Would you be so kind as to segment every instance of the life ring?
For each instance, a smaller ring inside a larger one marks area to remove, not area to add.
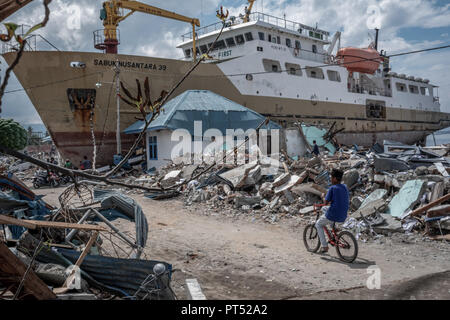
[[[298,56],[300,51],[299,48],[295,48],[294,51],[294,55],[297,56]]]

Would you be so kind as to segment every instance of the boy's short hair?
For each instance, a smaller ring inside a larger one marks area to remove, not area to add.
[[[344,172],[338,169],[333,169],[331,175],[331,176],[336,178],[339,182],[342,181],[343,173]]]

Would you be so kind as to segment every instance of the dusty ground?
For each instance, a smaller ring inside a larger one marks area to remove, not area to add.
[[[275,224],[263,223],[254,218],[243,215],[237,218],[228,217],[221,212],[205,214],[201,207],[185,207],[182,200],[153,201],[138,194],[131,194],[143,208],[149,223],[149,237],[145,253],[148,259],[165,261],[172,264],[174,269],[172,286],[179,299],[186,299],[185,278],[197,278],[207,299],[412,299],[450,299],[450,243],[423,241],[422,238],[398,236],[386,238],[382,242],[360,243],[359,257],[353,264],[346,264],[337,259],[337,255],[333,248],[325,255],[307,253],[301,238],[302,228],[296,219],[281,220]],[[381,270],[381,289],[370,290],[365,286],[370,275],[367,268],[375,265]],[[44,200],[57,206],[57,197],[64,189],[39,189],[36,193],[46,195]],[[120,222],[120,226],[132,234],[135,226]]]

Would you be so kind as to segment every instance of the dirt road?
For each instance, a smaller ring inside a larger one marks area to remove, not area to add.
[[[172,264],[175,270],[172,285],[179,299],[186,298],[185,278],[197,278],[207,299],[318,299],[330,297],[337,299],[377,299],[390,298],[407,299],[424,297],[428,299],[450,299],[450,281],[438,281],[444,272],[450,270],[450,243],[424,241],[415,237],[396,236],[384,239],[381,243],[359,243],[360,249],[358,259],[352,264],[346,264],[337,259],[337,255],[332,247],[327,255],[312,254],[306,251],[301,240],[302,227],[295,218],[283,220],[273,225],[261,222],[244,215],[238,218],[231,218],[220,212],[205,214],[200,206],[185,207],[181,199],[161,201],[154,201],[137,194],[131,194],[143,208],[149,223],[149,237],[145,251],[148,259],[165,261]],[[368,279],[373,273],[369,268],[378,268],[381,276],[381,289],[368,290],[366,286]],[[57,198],[63,188],[37,190],[38,194],[46,195],[45,200],[54,205],[58,205]],[[408,280],[423,277],[413,291],[406,289],[412,282]],[[121,228],[129,228],[133,232],[134,225],[121,224]],[[430,290],[435,284],[440,290]],[[407,292],[414,292],[409,297]]]

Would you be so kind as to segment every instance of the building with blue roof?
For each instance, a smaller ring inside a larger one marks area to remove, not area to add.
[[[181,156],[187,153],[193,154],[204,153],[213,142],[219,143],[223,141],[224,149],[231,149],[235,146],[226,145],[225,141],[233,141],[240,140],[245,132],[256,128],[265,121],[265,117],[258,113],[210,91],[204,90],[188,90],[166,103],[160,114],[150,125],[147,130],[146,137],[147,162],[148,168],[161,166],[174,159],[174,154]],[[138,134],[146,127],[144,121],[138,121],[126,129],[123,133],[130,134]],[[271,130],[278,130],[282,128],[270,120],[267,125],[262,125],[261,129],[269,130],[269,140]],[[265,145],[262,150],[272,143],[264,140]],[[180,144],[181,139],[185,143],[182,151]],[[151,118],[150,114],[147,119]]]

